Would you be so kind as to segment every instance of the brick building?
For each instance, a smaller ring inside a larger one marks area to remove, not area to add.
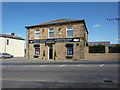
[[[84,20],[74,19],[57,19],[59,20],[55,20],[39,24],[30,26],[26,26],[26,56],[29,58],[35,58],[47,60],[52,59],[58,60],[71,59],[75,59],[79,60],[84,59],[85,54],[84,49],[84,48],[87,44],[88,40],[88,33],[85,22]]]

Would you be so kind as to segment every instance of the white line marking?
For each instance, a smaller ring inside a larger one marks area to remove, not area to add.
[[[78,65],[79,67],[84,65]]]
[[[66,65],[64,65],[59,65],[59,67],[62,67]]]
[[[40,65],[37,67],[44,67],[48,65],[46,65]]]
[[[104,67],[104,64],[100,64],[102,65],[98,65],[102,67],[103,65]]]

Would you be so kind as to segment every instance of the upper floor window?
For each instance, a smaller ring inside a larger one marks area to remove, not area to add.
[[[40,37],[40,30],[35,30],[35,34],[34,37],[35,39],[39,39]]]
[[[9,45],[9,39],[7,39],[7,45]]]
[[[73,35],[73,27],[69,27],[65,28],[67,29],[67,37],[72,37]]]
[[[49,28],[48,33],[48,37],[51,37],[49,38],[54,37],[54,28]]]

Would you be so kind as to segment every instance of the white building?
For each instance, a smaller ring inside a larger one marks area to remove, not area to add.
[[[22,38],[17,36],[14,36],[14,33],[11,33],[11,35],[4,34],[0,34],[0,53],[7,53],[11,54],[15,57],[24,57],[25,50],[24,46],[25,42],[25,39]]]

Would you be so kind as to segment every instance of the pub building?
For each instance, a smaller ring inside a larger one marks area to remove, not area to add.
[[[43,23],[39,24],[30,26],[26,26],[26,57],[29,59],[49,60],[62,60],[69,59],[80,60],[84,60],[85,53],[84,48],[87,46],[88,42],[88,31],[86,27],[85,21],[84,20],[74,19],[60,19],[56,20],[50,21]]]

